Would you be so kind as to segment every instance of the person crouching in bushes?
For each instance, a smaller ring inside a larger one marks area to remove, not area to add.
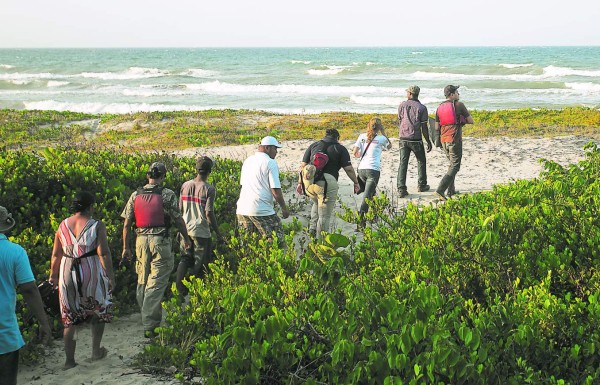
[[[215,233],[217,238],[222,240],[214,210],[214,203],[216,199],[216,188],[207,182],[213,166],[213,162],[208,156],[202,156],[196,160],[196,168],[197,174],[195,178],[186,182],[182,185],[180,193],[179,206],[182,212],[182,217],[186,225],[188,233],[192,241],[192,248],[184,253],[178,266],[176,286],[181,297],[185,296],[188,291],[183,282],[189,269],[192,268],[192,275],[201,279],[205,274],[212,254],[211,239],[211,227]]]

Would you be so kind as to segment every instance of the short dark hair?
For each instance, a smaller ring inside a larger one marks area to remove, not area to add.
[[[196,170],[198,174],[205,175],[211,173],[213,165],[213,163],[212,159],[207,156],[202,156],[197,159],[196,164]]]
[[[91,193],[87,191],[79,191],[74,197],[71,203],[70,208],[72,213],[82,212],[85,211],[92,206],[95,202],[95,196]]]
[[[326,133],[325,136],[330,137],[335,139],[339,139],[340,137],[339,131],[338,130],[333,128],[328,128],[330,129],[326,129]]]
[[[460,86],[448,85],[444,88],[444,95],[447,97],[452,94],[456,92]]]

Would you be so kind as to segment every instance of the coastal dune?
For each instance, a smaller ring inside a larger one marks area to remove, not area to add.
[[[103,344],[108,350],[108,356],[101,361],[89,362],[85,360],[91,355],[91,334],[89,328],[84,326],[77,334],[76,367],[63,372],[64,354],[62,341],[58,340],[49,348],[44,361],[34,365],[21,364],[17,383],[36,385],[101,385],[118,383],[123,385],[178,384],[174,379],[160,379],[144,374],[130,366],[134,356],[144,348],[145,343],[139,313],[116,319],[106,327]],[[496,184],[508,183],[518,179],[529,179],[537,177],[542,169],[539,160],[543,158],[565,165],[575,163],[585,157],[583,147],[590,139],[582,137],[570,136],[566,137],[526,139],[498,138],[464,138],[462,167],[456,178],[457,189],[462,193],[473,193],[489,190]],[[411,155],[407,177],[409,197],[398,199],[396,192],[396,176],[399,159],[398,140],[391,137],[393,148],[382,155],[382,172],[377,192],[384,192],[393,198],[392,203],[401,208],[411,202],[422,205],[437,204],[433,192],[448,167],[442,150],[434,148],[427,156],[428,183],[432,186],[429,192],[417,193],[417,172],[416,159]],[[192,148],[180,151],[178,155],[194,157],[200,155],[243,160],[256,151],[256,145]],[[304,152],[312,140],[284,141],[276,159],[282,172],[296,172]],[[353,195],[352,184],[342,170],[340,177],[340,201],[352,208],[358,208],[363,195]],[[291,221],[293,217],[298,217],[303,224],[307,225],[310,208],[309,204],[296,206],[301,208],[283,223]],[[333,222],[334,227],[347,235],[354,234],[355,226],[336,218]],[[298,202],[307,198],[297,196],[293,190],[295,186],[286,185],[286,200]],[[351,150],[355,140],[344,140],[343,144]],[[353,159],[354,166],[358,165],[358,159]],[[336,210],[342,211],[339,201]]]

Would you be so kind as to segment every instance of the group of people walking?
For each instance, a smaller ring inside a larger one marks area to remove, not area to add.
[[[214,210],[217,189],[207,181],[214,164],[210,158],[203,156],[196,160],[196,176],[182,185],[178,199],[175,192],[163,186],[167,172],[165,164],[158,162],[151,164],[146,174],[148,182],[131,194],[120,217],[124,218],[122,261],[129,261],[134,255],[137,280],[136,298],[141,310],[142,323],[146,337],[153,337],[162,317],[161,303],[174,267],[170,226],[177,227],[182,254],[177,270],[176,287],[182,296],[188,291],[183,282],[190,270],[194,276],[202,277],[212,256],[211,230],[222,240]],[[91,319],[92,343],[92,361],[104,358],[108,352],[101,344],[105,324],[112,320],[112,293],[116,285],[106,227],[102,222],[93,218],[95,199],[93,194],[83,191],[76,194],[71,205],[72,215],[61,222],[55,236],[51,260],[49,281],[58,289],[66,358],[64,369],[75,367],[75,326]],[[353,157],[360,158],[356,173],[348,150],[339,141],[340,135],[337,129],[326,129],[324,138],[307,147],[301,160],[297,192],[308,196],[313,201],[308,228],[309,233],[318,239],[329,230],[339,189],[338,178],[342,169],[352,182],[355,193],[365,191],[359,211],[361,225],[368,210],[368,200],[373,197],[380,178],[382,152],[393,147],[379,118],[371,118],[368,123],[366,133],[360,134],[352,150]],[[8,240],[5,234],[16,223],[7,209],[0,206],[0,298],[11,307],[0,316],[0,375],[15,383],[19,349],[24,345],[15,314],[16,292],[17,285],[40,325],[41,334],[46,341],[50,338],[50,329],[25,250]],[[286,246],[282,223],[274,208],[275,201],[280,207],[283,219],[290,215],[282,192],[278,166],[275,158],[282,145],[273,136],[266,136],[261,141],[255,154],[247,158],[242,165],[240,179],[241,189],[236,211],[238,230],[272,240],[274,235],[280,247]],[[418,163],[418,191],[428,191],[425,153],[431,151],[433,145],[428,130],[428,110],[418,99],[420,91],[419,86],[411,86],[406,91],[407,100],[402,102],[398,109],[400,153],[397,182],[398,193],[401,198],[407,196],[406,177],[410,152],[414,153]],[[448,85],[443,89],[446,100],[437,108],[435,122],[435,145],[443,149],[449,161],[448,170],[434,192],[442,201],[457,193],[454,182],[462,159],[462,125],[473,123],[473,119],[459,97],[458,86]],[[134,254],[131,239],[133,230],[136,235]]]

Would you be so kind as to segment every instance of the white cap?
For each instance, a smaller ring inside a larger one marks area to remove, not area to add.
[[[267,136],[263,138],[260,144],[260,145],[267,146],[274,146],[280,148],[283,146],[272,136]]]

